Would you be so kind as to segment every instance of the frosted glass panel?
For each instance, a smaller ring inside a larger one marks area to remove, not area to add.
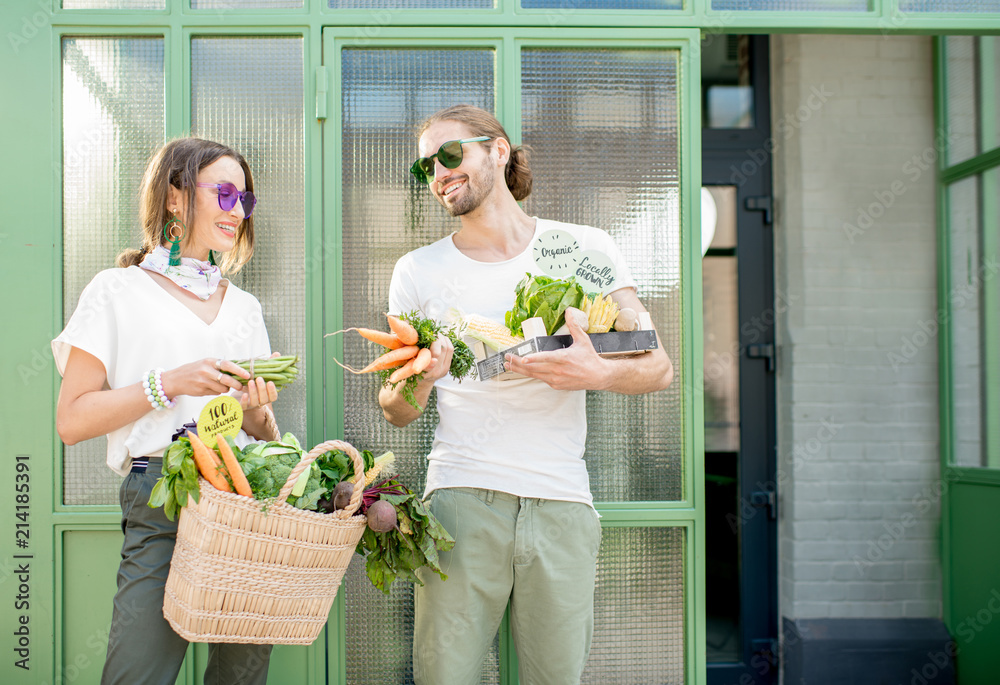
[[[394,263],[403,254],[439,239],[458,226],[424,187],[413,182],[407,170],[416,156],[415,129],[423,119],[443,107],[464,102],[494,111],[495,53],[488,49],[419,49],[347,49],[342,54],[342,196],[328,200],[342,203],[343,283],[332,283],[326,296],[343,300],[344,325],[373,325],[387,309],[388,288]],[[356,559],[345,579],[347,604],[346,619],[347,682],[361,684],[412,683],[411,645],[413,621],[412,588],[400,582],[388,599],[370,585]],[[377,402],[378,381],[372,376],[344,375],[345,439],[358,446],[395,452],[396,466],[404,481],[422,493],[426,462],[438,416],[432,400],[421,418],[402,430],[387,424]],[[343,337],[345,362],[359,369],[369,361],[374,349],[357,336]],[[482,683],[498,683],[497,652],[494,646],[484,671]]]
[[[93,9],[104,10],[160,10],[165,9],[165,4],[166,0],[63,0],[62,5],[62,9],[73,10]]]
[[[582,684],[648,685],[652,683],[679,685],[685,683],[685,530],[681,528],[604,528],[599,559],[595,601],[595,631],[588,664],[581,680]]]
[[[565,11],[604,10],[684,10],[684,0],[582,0],[578,1],[566,0],[521,0],[521,7],[528,9],[557,9]]]
[[[984,458],[982,444],[983,421],[981,321],[981,296],[984,274],[980,272],[981,255],[980,244],[981,225],[980,212],[980,178],[971,176],[948,187],[951,288],[949,292],[951,311],[952,398],[955,424],[953,428],[955,463],[965,466],[982,466]]]
[[[971,13],[1000,12],[1000,0],[899,0],[899,10],[903,12],[966,12]]]
[[[533,191],[523,205],[530,215],[599,227],[613,236],[630,266],[644,305],[650,310],[662,342],[675,365],[675,380],[667,391],[640,396],[588,393],[588,434],[586,460],[596,501],[676,500],[683,497],[681,392],[689,372],[681,365],[681,242],[679,184],[679,53],[675,50],[526,49],[522,53],[522,138],[532,149]]]
[[[737,258],[733,256],[706,256],[703,260],[704,362],[704,402],[705,452],[738,452],[740,444],[739,401],[739,356]]]
[[[65,321],[72,315],[82,290],[98,271],[113,267],[117,254],[127,247],[138,247],[141,240],[138,225],[137,188],[149,157],[164,141],[164,50],[161,38],[99,37],[75,37],[62,40],[63,198],[63,309]],[[63,459],[64,504],[117,504],[121,478],[106,467],[107,438],[101,437],[65,448]]]
[[[977,38],[970,36],[951,36],[944,38],[946,61],[946,96],[945,100],[948,149],[947,160],[948,165],[952,165],[975,156],[979,151],[977,130],[979,123],[979,95],[976,82]]]
[[[198,10],[216,10],[220,18],[224,19],[230,15],[234,17],[240,12],[247,10],[268,9],[302,9],[304,0],[191,0],[191,8]]]
[[[837,12],[841,11],[862,12],[871,10],[871,0],[712,0],[712,10],[782,11],[787,12]]]
[[[192,134],[229,145],[244,155],[252,171],[258,203],[255,210],[255,251],[252,259],[232,281],[256,296],[261,303],[272,350],[300,356],[298,381],[283,390],[274,408],[280,431],[291,431],[302,440],[306,440],[306,329],[305,314],[306,280],[319,263],[305,260],[305,195],[303,41],[300,37],[196,37],[191,40],[191,106]],[[239,75],[239,82],[254,85],[239,89],[233,81],[220,80],[220,74]]]
[[[424,9],[491,9],[495,7],[494,0],[328,0],[330,9],[401,9],[405,10]],[[358,34],[372,37],[376,34],[368,33],[369,30],[378,31],[378,26],[371,26],[361,29],[362,33]]]

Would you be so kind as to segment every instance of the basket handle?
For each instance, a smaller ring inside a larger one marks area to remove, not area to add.
[[[285,503],[300,475],[320,456],[331,451],[341,451],[345,453],[351,458],[354,469],[354,489],[348,505],[345,509],[336,511],[331,514],[340,518],[347,518],[354,515],[360,506],[364,487],[364,463],[360,454],[353,446],[346,442],[338,440],[330,440],[319,444],[302,457],[300,461],[293,469],[279,493],[277,500],[281,505]]]

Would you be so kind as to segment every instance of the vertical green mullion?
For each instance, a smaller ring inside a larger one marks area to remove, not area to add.
[[[682,324],[686,339],[686,349],[681,348],[682,367],[689,376],[703,366],[702,276],[700,255],[701,121],[701,101],[700,32],[687,32],[687,43],[681,48],[680,91],[683,96],[680,121],[681,137],[680,179],[681,183],[681,235],[692,235],[689,241],[682,240],[682,291],[687,293],[683,301]],[[684,378],[684,416],[682,425],[688,427],[685,443],[686,464],[685,497],[694,507],[693,529],[688,527],[689,549],[694,549],[686,564],[687,586],[685,594],[687,671],[687,681],[696,685],[707,684],[705,612],[705,506],[700,500],[704,491],[704,424],[702,392],[692,378]],[[684,232],[683,226],[690,226],[692,231]]]
[[[324,33],[322,59],[331,81],[328,85],[329,98],[326,121],[322,127],[322,168],[324,192],[322,241],[323,267],[316,276],[316,286],[320,292],[320,306],[329,331],[342,329],[343,308],[340,295],[327,297],[327,293],[342,293],[341,288],[328,287],[327,279],[334,284],[342,283],[342,252],[339,248],[342,241],[342,131],[343,119],[342,107],[343,97],[341,45],[331,29]],[[318,389],[333,388],[335,392],[327,392],[317,399],[317,411],[322,411],[324,418],[323,424],[326,434],[340,436],[344,431],[343,408],[343,372],[337,365],[326,363],[329,358],[343,358],[341,337],[333,336],[318,346],[322,354],[321,369],[326,382]],[[334,604],[331,620],[335,629],[331,630],[328,623],[326,646],[328,659],[326,681],[332,685],[346,685],[346,611],[343,585]]]
[[[168,94],[166,117],[168,139],[180,136],[190,135],[192,131],[192,97],[193,81],[192,77],[193,63],[191,54],[194,29],[184,26],[183,17],[177,17],[178,9],[175,5],[172,9],[172,29],[170,33],[170,44],[173,49],[166,76],[166,90]],[[197,674],[203,673],[208,658],[207,645],[194,643],[187,650],[180,677],[186,685],[196,685],[198,681]]]
[[[952,428],[954,417],[952,398],[952,375],[951,358],[952,334],[951,299],[948,295],[951,280],[950,267],[950,233],[948,188],[940,179],[940,173],[946,166],[950,153],[947,132],[947,100],[945,96],[947,81],[945,37],[936,37],[933,42],[933,92],[936,129],[945,146],[942,154],[938,155],[937,204],[937,283],[938,305],[948,323],[938,332],[941,337],[938,349],[940,478],[943,483],[953,462],[954,449]],[[951,614],[953,606],[951,552],[951,499],[950,488],[942,493],[940,558],[942,571],[942,613],[947,626],[952,629],[954,625]]]
[[[497,71],[495,76],[496,92],[495,106],[498,119],[502,122],[514,145],[522,143],[521,100],[521,81],[520,56],[521,42],[514,37],[514,32],[508,29],[503,32],[498,48],[500,52],[496,59]],[[500,681],[501,685],[517,685],[519,681],[518,672],[518,659],[510,624],[510,608],[509,604],[502,620],[499,633],[499,655]]]
[[[167,27],[164,32],[165,104],[164,103],[165,141],[180,136],[188,135],[191,129],[191,58],[190,54],[191,36],[191,29],[184,29],[183,19],[175,7]]]
[[[52,562],[49,567],[44,566],[41,578],[36,575],[39,565],[35,562],[31,581],[42,589],[42,597],[51,601],[52,611],[49,621],[38,621],[38,610],[31,612],[33,634],[52,635],[52,653],[45,646],[40,656],[36,647],[32,651],[33,661],[43,669],[47,668],[54,681],[61,674],[64,661],[63,626],[65,619],[63,592],[61,536],[54,526],[54,513],[62,507],[63,473],[63,446],[54,426],[54,403],[53,401],[48,434],[53,436],[50,461],[34,459],[34,466],[43,463],[43,476],[49,469],[54,476],[46,498],[49,503],[47,507],[32,496],[32,537],[39,537]],[[52,39],[51,83],[54,97],[50,125],[52,133],[49,159],[58,160],[50,172],[53,210],[50,226],[54,251],[52,258],[53,269],[51,289],[53,317],[51,331],[54,337],[61,329],[64,321],[63,302],[63,266],[64,248],[62,224],[63,210],[63,137],[62,126],[63,102],[62,31],[57,29],[50,32]],[[52,399],[57,398],[61,380],[58,373],[53,373]],[[30,140],[31,136],[23,127],[17,127],[18,132]],[[9,416],[12,426],[19,424],[16,415]],[[15,603],[5,601],[4,606],[13,608]],[[10,149],[11,159],[16,158],[16,150]],[[4,187],[16,191],[16,183]],[[38,150],[40,159],[45,159],[44,151]],[[14,270],[3,269],[4,273],[13,274]],[[45,664],[46,655],[52,660]],[[52,594],[46,598],[49,587]],[[16,219],[9,217],[15,226]]]
[[[996,277],[983,279],[982,313],[983,337],[983,369],[984,465],[993,468],[1000,468],[1000,418],[996,415],[1000,408],[1000,361],[997,351],[1000,340],[1000,292]],[[996,40],[985,36],[977,39],[979,49],[978,82],[980,133],[979,149],[986,152],[996,146],[997,138],[995,105],[997,88],[995,59],[997,47]],[[981,265],[994,263],[998,255],[998,231],[997,171],[995,167],[980,176],[981,217]]]
[[[983,350],[982,354],[983,372],[984,463],[991,468],[1000,468],[1000,418],[997,414],[1000,409],[1000,340],[1000,280],[983,273],[983,265],[996,263],[1000,238],[998,231],[998,220],[1000,216],[1000,202],[995,191],[1000,185],[1000,167],[995,167],[979,175],[981,211],[980,219],[981,241],[981,261],[978,268],[982,278],[982,302]]]
[[[65,314],[63,310],[64,236],[62,228],[63,206],[63,173],[64,159],[62,122],[63,118],[63,96],[62,31],[53,30],[52,63],[53,113],[51,119],[51,134],[52,160],[58,160],[51,173],[53,202],[52,231],[54,249],[52,282],[53,310],[52,332],[54,337],[62,328]],[[49,675],[55,680],[62,669],[64,646],[62,626],[65,620],[63,579],[61,571],[63,551],[60,534],[53,525],[49,524],[52,566],[52,589],[51,604],[53,608],[51,629],[53,640],[53,649]],[[46,512],[47,523],[54,523],[54,513],[62,507],[64,448],[52,422],[51,427],[53,438],[52,460],[48,464],[54,475],[51,486],[51,509]],[[53,373],[54,379],[53,398],[58,397],[61,379],[58,373]],[[5,606],[13,605],[5,602]]]
[[[981,132],[980,151],[988,151],[1000,145],[1000,133],[997,129],[997,116],[994,110],[997,100],[998,87],[997,82],[1000,76],[997,72],[997,54],[1000,49],[1000,39],[994,36],[983,36],[978,39],[980,61],[979,68],[980,80],[979,84],[980,98],[980,128]]]
[[[307,361],[306,415],[308,444],[315,445],[325,438],[323,338],[324,323],[323,262],[325,240],[323,170],[323,124],[316,116],[317,72],[322,63],[323,50],[321,22],[317,19],[303,30],[304,108],[304,181],[306,185],[304,243],[306,349],[302,351]],[[344,609],[342,590],[333,603],[329,620],[319,639],[307,648],[310,683],[326,685],[329,679],[331,642],[340,647],[340,654],[332,656],[338,666],[343,664]]]
[[[165,98],[164,109],[165,140],[191,134],[191,91],[192,87],[190,50],[191,42],[190,29],[185,29],[184,21],[177,3],[167,3],[170,10],[169,27],[164,32],[164,94]],[[197,645],[188,649],[177,682],[194,685],[197,681],[196,662],[204,663],[207,658],[207,649],[202,648],[204,653],[200,655]]]

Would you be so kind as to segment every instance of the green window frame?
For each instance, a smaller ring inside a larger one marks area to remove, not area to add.
[[[342,129],[340,65],[342,50],[353,48],[462,48],[495,50],[496,57],[495,80],[497,113],[514,141],[521,141],[521,48],[649,48],[681,50],[678,80],[680,147],[681,226],[699,226],[701,165],[696,123],[700,121],[700,34],[689,30],[662,31],[567,28],[554,39],[549,29],[510,27],[467,27],[459,38],[442,37],[437,30],[425,27],[400,28],[384,27],[377,37],[359,37],[348,27],[327,27],[324,31],[324,70],[329,73],[330,94],[318,107],[327,113],[334,132]],[[700,495],[704,491],[703,442],[703,416],[700,385],[691,377],[674,379],[683,383],[682,404],[684,432],[683,455],[683,498],[667,501],[595,502],[605,528],[672,528],[684,531],[685,635],[684,657],[687,682],[696,685],[707,683],[704,623],[696,618],[704,613],[704,567],[699,558],[704,545],[704,513]],[[682,241],[682,356],[677,368],[696,369],[702,366],[701,313],[701,260],[691,246],[696,242]],[[324,195],[335,203],[326,221],[325,233],[328,244],[339,245],[342,240],[342,141],[338,135],[324,139]],[[517,661],[507,618],[500,628],[500,682],[507,685],[517,684]],[[343,684],[346,662],[343,642],[331,631],[327,645],[332,662],[339,660],[341,667],[331,667],[331,682]],[[329,397],[326,421],[332,432],[343,431],[344,410],[340,393]],[[326,317],[338,328],[343,326],[340,298],[332,297],[326,301]],[[343,371],[331,364],[326,375],[327,387],[343,387]],[[335,607],[343,628],[346,612],[342,592]],[[341,355],[343,342],[333,338],[327,354]],[[338,260],[332,283],[342,282],[341,264]]]
[[[951,123],[959,114],[949,108],[948,88],[949,84],[948,42],[954,38],[940,37],[935,42],[935,70],[936,116],[941,144],[938,173],[939,319],[943,322],[939,350],[941,391],[942,467],[946,478],[969,477],[1000,480],[1000,352],[1000,292],[995,263],[1000,253],[1000,204],[996,190],[1000,185],[1000,142],[995,105],[997,96],[996,67],[998,40],[993,37],[963,37],[957,39],[973,41],[975,46],[971,71],[973,109],[960,114],[973,118],[973,132],[975,153],[959,162],[948,164],[954,138]],[[980,337],[980,414],[981,419],[980,458],[978,464],[965,463],[958,458],[957,441],[960,437],[955,408],[957,398],[956,338],[959,334],[954,324],[959,295],[971,288],[978,293]],[[978,267],[973,270],[973,280],[962,282],[955,274],[952,266],[955,255],[952,191],[962,182],[977,184]],[[982,472],[983,468],[996,472],[996,476]]]

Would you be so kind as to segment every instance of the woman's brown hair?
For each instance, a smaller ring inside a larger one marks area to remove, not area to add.
[[[244,157],[230,147],[208,140],[188,137],[172,140],[158,150],[148,164],[140,186],[139,209],[142,238],[141,248],[124,250],[115,261],[119,267],[138,265],[146,254],[165,242],[162,232],[164,224],[173,216],[166,207],[170,185],[187,193],[187,207],[180,217],[188,225],[192,225],[195,209],[195,191],[199,171],[223,157],[229,157],[239,163],[245,175],[246,190],[253,191],[253,181],[250,169]],[[224,273],[239,271],[252,256],[254,244],[253,216],[243,218],[237,231],[233,249],[221,256],[219,266]]]
[[[488,136],[491,140],[483,145],[492,145],[492,139],[503,138],[510,144],[510,139],[503,127],[494,115],[478,107],[466,104],[459,104],[440,110],[423,122],[417,134],[418,138],[432,125],[441,121],[455,121],[466,125],[473,137]],[[528,161],[528,146],[511,146],[511,154],[504,171],[505,181],[515,200],[521,201],[530,194],[532,186],[532,175]]]

